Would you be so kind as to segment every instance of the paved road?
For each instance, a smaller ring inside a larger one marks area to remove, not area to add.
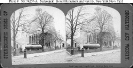
[[[55,63],[120,63],[120,50],[116,51],[112,53],[113,52],[110,53],[102,54],[91,56],[84,57],[78,56],[71,56],[65,51],[67,50],[63,50],[63,51],[50,54],[43,55],[35,57],[32,57],[25,59],[21,57],[22,58],[14,58],[12,59],[12,63],[13,65],[24,64],[40,64]]]

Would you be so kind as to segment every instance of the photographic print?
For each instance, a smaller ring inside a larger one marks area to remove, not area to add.
[[[12,57],[12,63],[13,65],[18,64],[37,64],[58,63],[121,63],[120,59],[121,59],[121,30],[121,17],[118,11],[112,8],[106,6],[96,5],[84,5],[82,6],[78,6],[69,10],[66,16],[64,14],[61,10],[54,7],[48,6],[32,6],[21,8],[13,12],[10,19],[11,25],[11,41],[12,47],[11,51]]]
[[[37,64],[46,63],[52,63],[52,57],[54,59],[55,56],[55,60],[53,60],[53,62],[54,62],[59,59],[56,58],[59,58],[60,54],[65,54],[64,51],[66,46],[65,45],[66,41],[65,36],[65,18],[64,13],[60,10],[56,8],[48,6],[30,6],[32,7],[27,7],[21,8],[14,12],[11,17],[11,22],[12,46],[12,60],[14,64],[17,63],[17,65],[20,61],[20,64],[25,64],[30,62],[34,62],[30,64],[36,64],[37,60],[39,60]],[[23,57],[24,54],[25,56],[25,58],[21,58]],[[62,53],[57,53],[55,52],[60,52]],[[45,61],[40,61],[43,59]],[[34,59],[34,61],[32,60],[29,59]],[[65,57],[65,56],[66,55],[62,56]],[[47,58],[48,60],[46,60]],[[49,59],[48,58],[49,56]]]
[[[73,60],[78,63],[85,63],[83,62],[92,63],[120,63],[120,59],[121,57],[120,55],[121,51],[120,46],[121,48],[121,25],[121,17],[118,11],[112,8],[106,6],[96,5],[86,5],[84,6],[79,6],[70,10],[68,13],[66,17],[66,28],[67,30],[66,35],[67,41],[71,41],[70,42],[66,44],[68,44],[70,45],[70,49],[72,48],[76,49],[71,51],[67,50],[73,54],[80,54],[80,51],[84,51],[84,55],[82,55],[83,58],[84,56],[87,58],[82,59],[80,58],[75,60],[75,57]],[[76,50],[77,49],[79,50]],[[92,59],[93,58],[95,59]]]
[[[117,4],[119,5],[113,4],[4,4],[2,10],[2,16],[1,20],[3,21],[1,28],[2,28],[1,37],[2,45],[2,62],[4,66],[25,67],[32,67],[30,66],[37,67],[62,67],[87,67],[85,68],[92,67],[113,67],[129,65],[130,64],[131,54],[131,40],[133,40],[129,38],[132,38],[130,30],[131,30],[132,26],[129,22],[133,21],[131,20],[132,16],[131,11],[132,11],[129,5]]]

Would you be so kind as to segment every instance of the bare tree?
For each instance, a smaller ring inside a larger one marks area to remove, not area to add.
[[[41,8],[37,8],[36,11],[37,12],[36,15],[31,22],[38,22],[37,26],[38,24],[38,28],[42,29],[41,30],[40,38],[40,42],[42,46],[42,51],[44,51],[44,44],[45,46],[44,42],[45,44],[44,40],[45,36],[44,35],[45,32],[44,31],[48,29],[46,28],[50,25],[51,21],[52,23],[54,18],[48,13],[45,11],[43,13]]]
[[[110,40],[111,42],[108,44],[113,47],[114,46],[114,43],[116,39],[116,33],[114,29],[113,24],[109,23],[108,26],[106,29],[106,31],[110,33]],[[108,28],[108,29],[107,29]]]
[[[21,21],[22,21],[22,17],[23,18],[27,15],[23,15],[24,9],[25,8],[21,8],[19,11],[18,17],[14,17],[17,16],[15,14],[17,13],[14,12],[11,17],[11,29],[13,33],[13,38],[12,36],[13,44],[14,49],[13,47],[14,50],[13,53],[14,51],[13,55],[15,56],[17,52],[16,49],[16,37],[18,33],[19,29],[23,24]]]
[[[74,42],[73,41],[74,41],[74,38],[73,38],[75,34],[76,30],[80,28],[80,26],[81,26],[86,24],[84,24],[86,22],[89,23],[95,19],[95,17],[93,17],[91,19],[85,19],[84,15],[88,15],[89,13],[82,13],[83,10],[84,10],[84,7],[83,6],[80,7],[76,10],[74,8],[72,9],[68,12],[68,15],[66,16],[66,19],[68,22],[66,22],[68,26],[67,27],[68,29],[70,29],[70,34],[69,33],[67,33],[67,36],[69,37],[68,35],[70,35],[70,38],[71,38],[71,48],[72,50],[71,50],[71,53],[72,55],[74,54],[74,51],[73,51],[73,44]],[[69,32],[69,31],[68,32]]]
[[[71,37],[71,48],[72,50],[73,49],[73,37],[76,31],[77,27],[78,26],[82,23],[77,22],[79,21],[79,17],[81,16],[81,12],[83,7],[80,7],[78,10],[76,15],[74,17],[74,8],[69,11],[67,16],[66,19],[68,22],[67,23],[69,30],[70,28],[71,34],[70,33]],[[72,56],[74,53],[74,52],[75,51],[71,50],[71,52]]]
[[[112,21],[112,17],[113,18],[106,10],[102,10],[100,7],[96,7],[95,10],[96,10],[95,17],[96,15],[96,20],[98,25],[96,26],[100,29],[99,32],[100,30],[99,34],[99,38],[98,36],[100,45],[100,50],[102,50],[102,44],[103,46],[102,42],[103,38],[102,40],[102,31],[103,33],[105,28],[103,27],[106,25],[111,21]]]
[[[52,25],[48,32],[50,32],[51,33],[53,37],[52,36],[52,41],[53,41],[55,45],[54,44],[55,48],[56,49],[57,44],[56,46],[57,40],[60,41],[62,40],[62,38],[58,31],[57,32],[53,26]]]
[[[68,39],[72,38],[70,36],[71,33],[70,28],[71,27],[66,28],[66,42],[67,40]]]

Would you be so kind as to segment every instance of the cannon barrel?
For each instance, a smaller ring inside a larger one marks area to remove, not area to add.
[[[41,49],[43,47],[40,45],[26,45],[25,48],[28,49]]]
[[[100,48],[100,45],[98,44],[84,44],[83,47],[86,48],[92,49],[99,48]]]
[[[27,45],[24,47],[43,47],[40,45]]]

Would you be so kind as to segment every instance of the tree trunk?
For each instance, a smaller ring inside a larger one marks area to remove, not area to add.
[[[42,28],[42,32],[41,35],[42,33],[41,38],[42,36],[41,40],[42,50],[43,53],[44,51],[44,28]]]
[[[101,43],[103,42],[102,37],[102,33],[100,32],[99,42],[100,44],[100,51],[102,51],[103,44]]]
[[[102,51],[102,39],[100,37],[100,51]]]
[[[42,46],[42,52],[44,52],[44,46]]]
[[[74,53],[73,48],[73,26],[71,29],[71,55],[75,54]]]
[[[72,56],[74,54],[73,47],[73,36],[71,36],[71,50],[72,48],[71,52]]]
[[[17,55],[16,46],[16,41],[15,30],[13,30],[13,48],[14,46],[13,51],[13,55],[16,56]]]
[[[14,37],[13,39],[13,47],[14,45],[13,51],[13,55],[16,56],[17,55],[16,48],[16,42]]]

